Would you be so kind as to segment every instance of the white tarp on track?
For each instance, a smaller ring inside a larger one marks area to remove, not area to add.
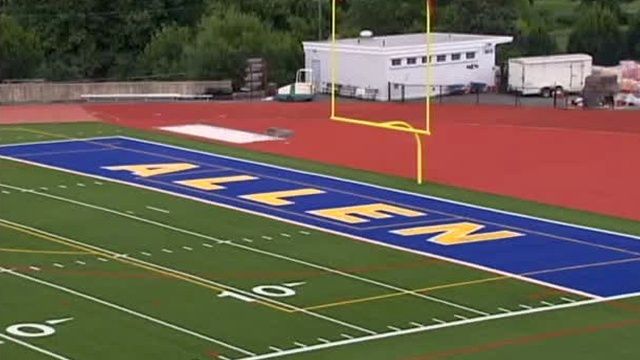
[[[262,134],[233,129],[202,124],[189,124],[187,125],[182,125],[159,127],[160,130],[191,136],[237,144],[244,144],[269,141],[278,141],[283,139]]]

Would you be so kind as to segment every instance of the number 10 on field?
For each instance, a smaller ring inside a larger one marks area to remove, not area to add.
[[[262,285],[256,286],[251,289],[251,293],[255,294],[255,295],[273,298],[285,298],[295,296],[296,292],[294,288],[305,284],[305,282],[299,282],[295,283],[288,283],[280,285]],[[217,295],[220,298],[230,298],[246,302],[255,302],[257,298],[231,291],[224,291]]]

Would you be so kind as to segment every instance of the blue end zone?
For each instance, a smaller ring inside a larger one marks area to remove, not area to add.
[[[607,297],[640,292],[640,238],[632,236],[554,222],[396,190],[206,153],[123,137],[87,139],[5,146],[0,147],[1,157],[120,182],[162,191],[323,230],[489,270],[592,297]],[[402,229],[453,224],[470,222],[484,227],[473,234],[503,231],[516,232],[522,236],[497,240],[445,245],[432,241],[444,232],[410,236],[393,233]],[[378,219],[359,216],[367,221],[359,223],[350,223],[309,213],[316,210],[367,204],[384,203],[422,214],[411,217],[396,215]],[[161,163],[187,163],[198,165],[196,169],[142,178],[129,171],[112,171],[104,167]],[[241,197],[252,194],[300,189],[313,188],[324,193],[288,199],[293,203],[283,206],[269,205]],[[252,175],[256,180],[224,184],[224,189],[206,191],[175,183],[184,180],[238,175]]]

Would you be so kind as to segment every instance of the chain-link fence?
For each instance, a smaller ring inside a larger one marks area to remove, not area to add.
[[[389,82],[387,92],[387,100],[398,102],[424,101],[428,92],[434,103],[473,104],[507,105],[514,106],[535,106],[561,108],[573,107],[581,99],[581,94],[570,94],[559,91],[544,92],[536,88],[525,88],[513,89],[509,92],[498,92],[496,88],[482,83],[473,83],[466,85],[433,85],[429,87],[425,84],[417,84],[395,83]]]

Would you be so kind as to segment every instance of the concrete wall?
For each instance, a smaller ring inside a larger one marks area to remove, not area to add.
[[[80,101],[83,94],[146,94],[161,93],[202,94],[208,88],[231,88],[231,81],[199,81],[167,82],[152,81],[148,82],[114,82],[92,83],[20,83],[0,84],[0,103],[44,103],[57,102]]]

